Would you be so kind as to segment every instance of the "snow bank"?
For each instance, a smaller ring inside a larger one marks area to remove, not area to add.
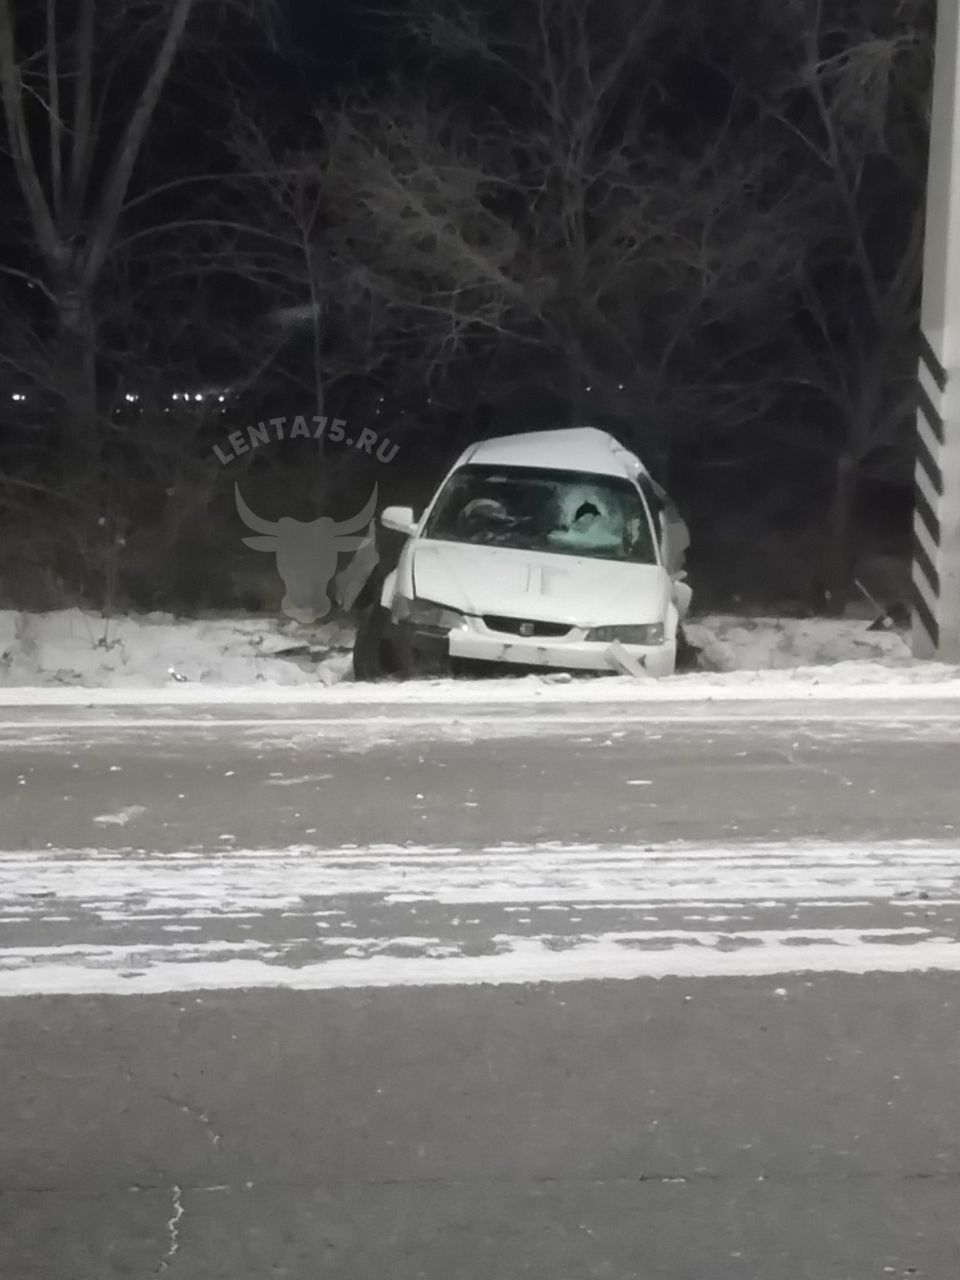
[[[356,686],[349,681],[351,629],[342,623],[304,628],[291,621],[260,617],[214,617],[184,621],[165,614],[110,618],[74,609],[42,615],[0,612],[0,703],[11,705],[45,702],[84,704],[91,689],[110,691],[111,701],[242,702],[289,700],[309,702],[509,702],[536,699],[602,702],[641,699],[680,700],[729,697],[882,696],[904,688],[933,696],[960,696],[960,668],[913,660],[905,640],[896,632],[871,632],[866,620],[780,619],[713,615],[690,622],[689,639],[701,649],[703,670],[655,682],[623,678],[569,677],[559,674],[473,681],[428,680],[405,684]]]
[[[729,615],[713,615],[691,622],[686,629],[690,641],[702,650],[703,665],[710,670],[722,672],[774,670],[820,666],[849,662],[868,662],[902,667],[925,666],[914,662],[907,640],[896,631],[870,631],[869,622],[859,619],[747,618]]]
[[[0,611],[0,686],[78,686],[86,688],[163,687],[195,683],[238,686],[262,684],[284,686],[335,682],[349,667],[350,631],[336,625],[305,630],[292,622],[260,617],[236,617],[183,620],[160,612],[137,617],[107,617],[75,608],[41,615]],[[309,654],[287,658],[277,656],[284,650],[312,647],[320,652],[320,662],[312,661]]]

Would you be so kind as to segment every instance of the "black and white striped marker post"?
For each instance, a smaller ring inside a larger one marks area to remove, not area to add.
[[[941,0],[939,7],[929,166],[916,447],[913,553],[913,649],[915,656],[960,663],[960,7],[955,0]]]

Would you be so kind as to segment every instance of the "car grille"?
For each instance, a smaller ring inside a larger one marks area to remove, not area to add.
[[[554,638],[568,635],[573,628],[568,624],[547,622],[494,615],[484,615],[483,620],[487,628],[492,631],[529,638]]]

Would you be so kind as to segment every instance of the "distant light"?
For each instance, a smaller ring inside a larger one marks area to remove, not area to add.
[[[180,393],[173,393],[171,397],[173,401],[178,401],[180,398]]]
[[[21,393],[12,393],[12,400],[16,402],[22,402],[26,400],[25,394]]]
[[[138,401],[139,397],[136,393],[125,393],[125,400],[130,403],[134,403]]]
[[[618,384],[618,390],[623,390],[624,388],[624,384],[620,383],[622,384]]]
[[[196,393],[193,399],[197,402],[201,402],[204,398],[202,393]]]
[[[218,397],[219,402],[221,403],[225,402],[226,398],[226,396],[222,394]]]
[[[590,385],[587,385],[585,389],[586,389],[587,392],[589,392],[593,389],[592,388]]]

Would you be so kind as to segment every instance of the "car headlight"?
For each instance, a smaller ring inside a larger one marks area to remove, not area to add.
[[[663,623],[640,625],[610,626],[591,629],[587,634],[587,640],[610,643],[617,642],[648,646],[664,644],[665,630]]]
[[[397,602],[395,615],[397,620],[412,626],[418,630],[444,632],[461,628],[464,624],[464,615],[458,611],[424,599],[401,597]]]

